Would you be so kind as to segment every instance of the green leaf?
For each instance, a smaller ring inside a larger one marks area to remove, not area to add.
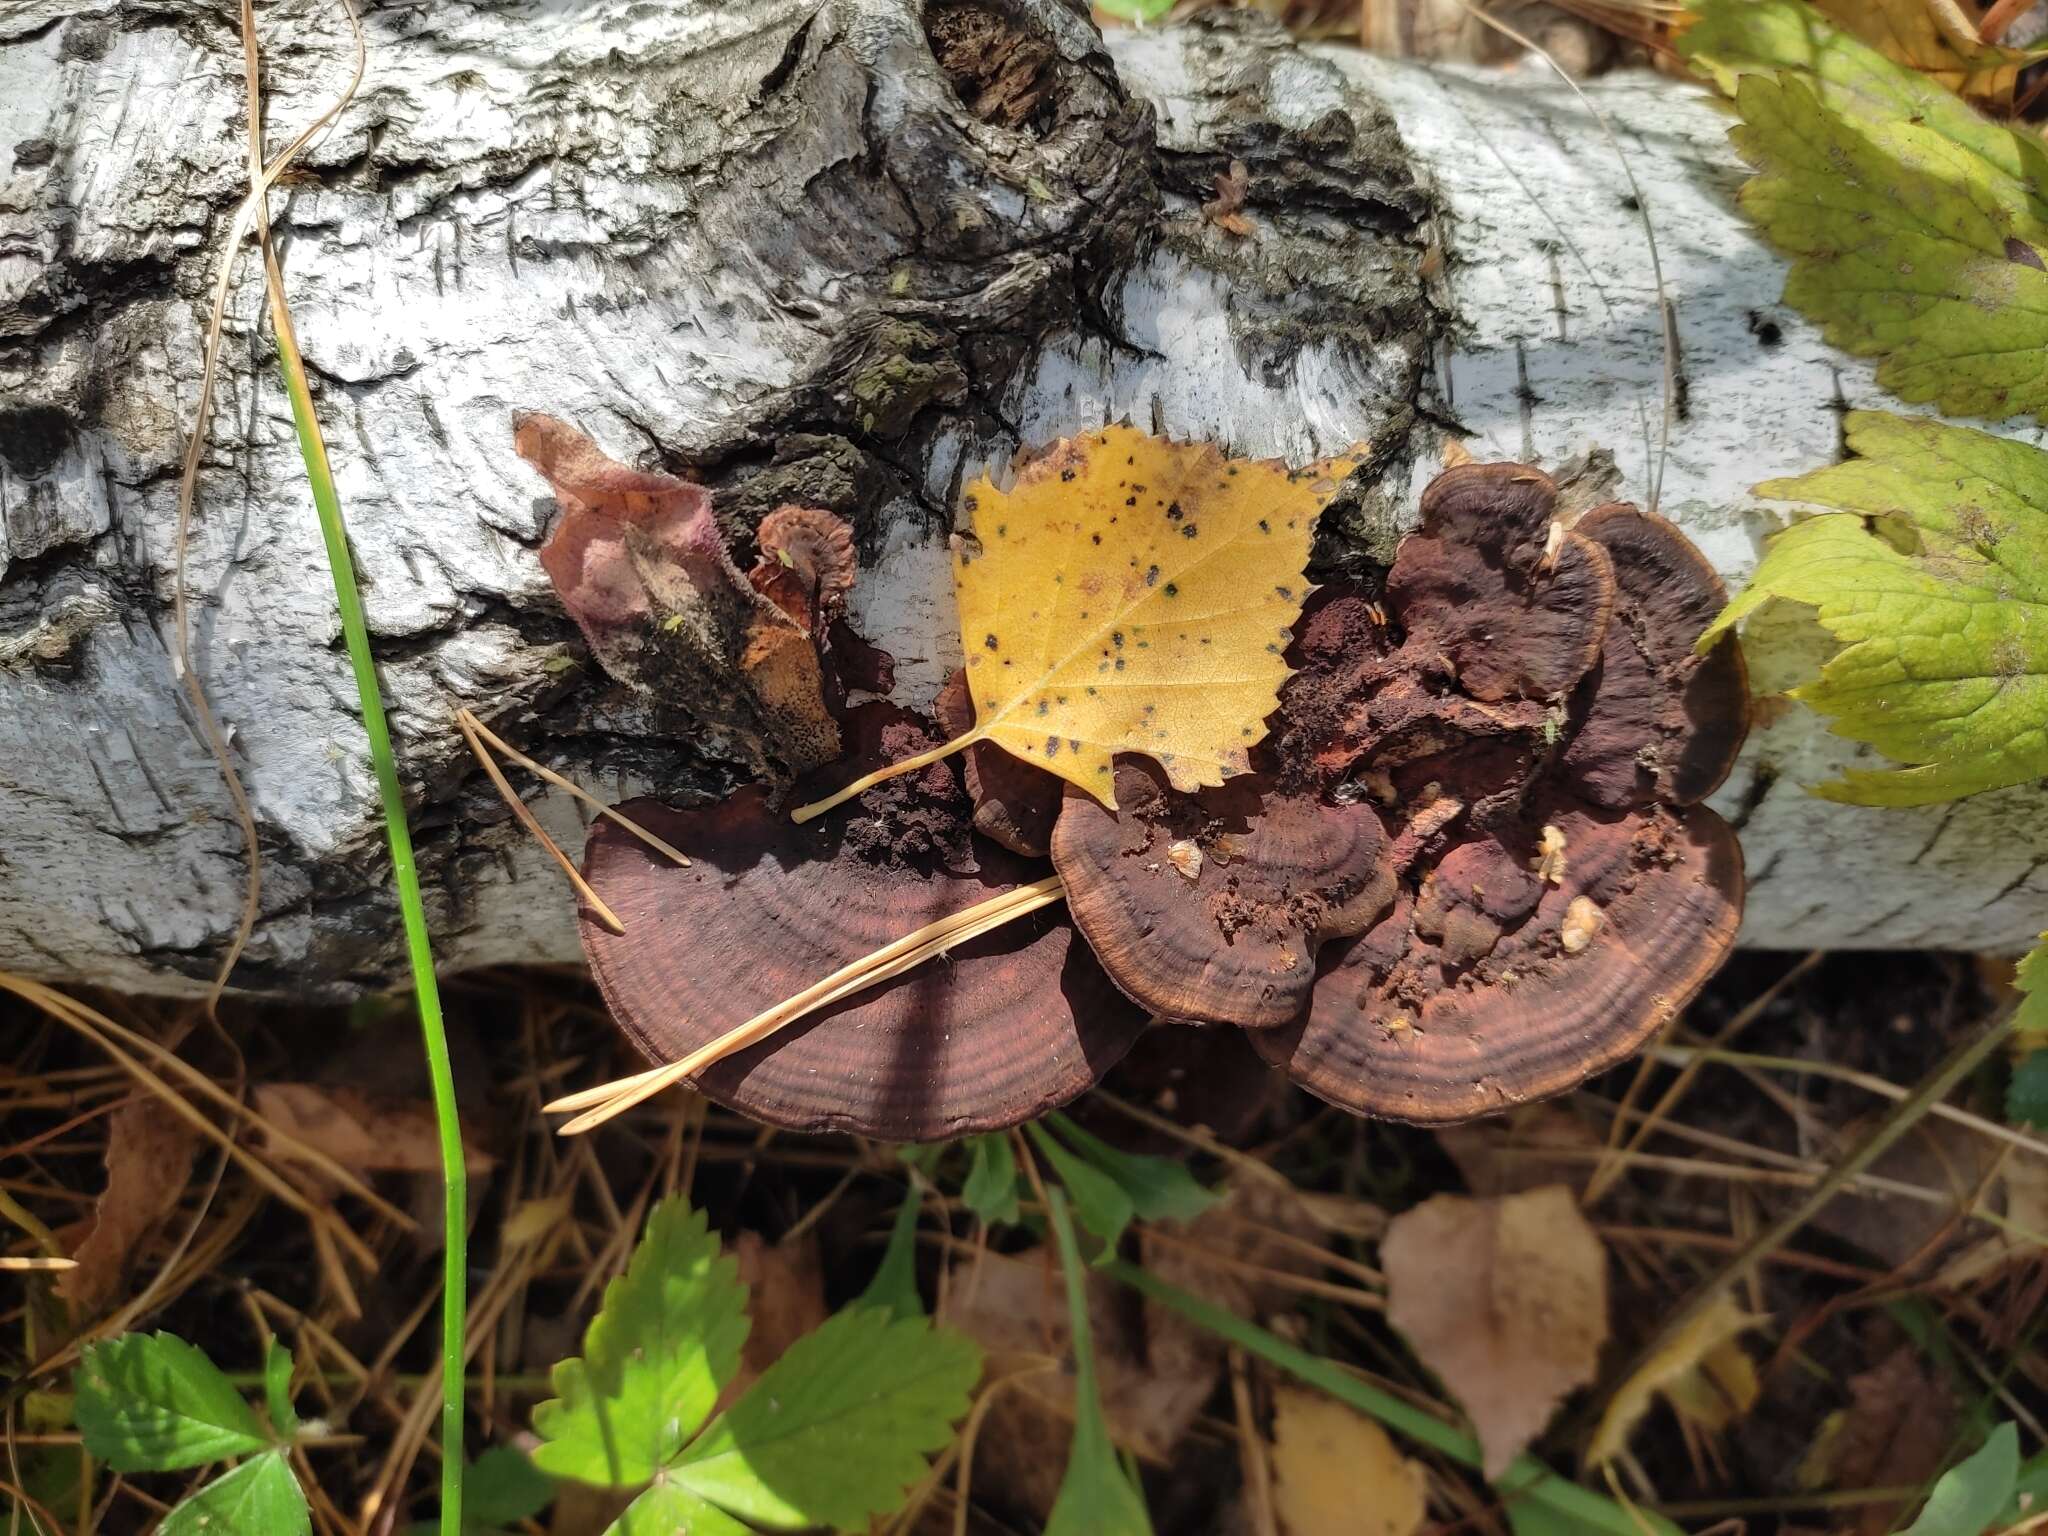
[[[1181,1163],[1160,1157],[1124,1152],[1098,1139],[1061,1112],[1049,1116],[1050,1123],[1071,1146],[1092,1165],[1110,1177],[1128,1197],[1139,1219],[1189,1221],[1214,1205],[1220,1197],[1197,1182]]]
[[[1063,1478],[1043,1536],[1153,1536],[1142,1494],[1117,1461],[1099,1399],[1083,1274],[1073,1230],[1061,1190],[1049,1190],[1050,1218],[1062,1262],[1075,1367],[1075,1424]]]
[[[307,1501],[282,1452],[273,1450],[245,1462],[209,1483],[174,1508],[157,1527],[158,1536],[310,1536],[311,1526]]]
[[[1020,1217],[1019,1178],[1015,1158],[1008,1134],[998,1132],[975,1137],[970,1141],[971,1157],[969,1170],[962,1188],[962,1197],[969,1210],[987,1226],[1015,1224]]]
[[[1758,495],[1803,501],[1857,515],[1811,517],[1774,536],[1752,581],[1703,634],[1702,647],[1768,600],[1783,599],[1815,607],[1820,624],[1844,646],[1796,696],[1830,718],[1831,730],[1912,766],[1853,772],[1816,790],[1825,798],[1867,805],[1921,805],[2040,778],[2048,767],[2048,453],[1967,428],[1873,412],[1851,412],[1844,425],[1855,459],[1808,475],[1759,484]]]
[[[2020,1467],[2012,1496],[1997,1517],[1997,1525],[2001,1529],[2029,1515],[2038,1515],[2048,1508],[2048,1452],[2041,1452],[2030,1458]]]
[[[77,1444],[63,1445],[33,1445],[18,1447],[20,1484],[27,1497],[60,1522],[62,1530],[85,1530],[90,1528],[90,1512],[94,1503],[94,1462]],[[0,1517],[4,1517],[15,1501],[0,1504]],[[25,1536],[37,1528],[26,1520],[21,1527]]]
[[[907,1489],[928,1471],[927,1455],[948,1443],[981,1370],[981,1351],[967,1336],[920,1319],[898,1320],[879,1308],[857,1306],[842,1311],[790,1347],[664,1474],[669,1480],[753,1523],[779,1527],[822,1525],[865,1531],[871,1519],[900,1509]]]
[[[274,1337],[269,1340],[266,1350],[264,1371],[266,1406],[273,1429],[281,1439],[289,1440],[296,1435],[300,1423],[293,1407],[290,1385],[293,1368],[293,1360],[288,1350]]]
[[[557,1396],[536,1408],[533,1422],[544,1443],[534,1453],[533,1462],[546,1473],[601,1485],[630,1485],[647,1480],[677,1452],[710,1412],[721,1389],[733,1378],[749,1325],[745,1312],[746,1291],[733,1260],[723,1257],[702,1213],[693,1212],[680,1196],[656,1206],[624,1275],[612,1282],[585,1336],[583,1356],[557,1364],[551,1381]]]
[[[1902,1536],[1980,1536],[2014,1496],[2019,1470],[2017,1427],[2009,1421],[1997,1427],[1978,1451],[1940,1477],[1919,1516]]]
[[[2017,968],[2015,985],[2022,996],[2013,1027],[2014,1038],[2025,1045],[2027,1053],[2015,1065],[2007,1090],[2006,1111],[2009,1122],[2048,1131],[2048,934],[2043,935],[2040,943],[2022,959]]]
[[[1112,1252],[1137,1211],[1131,1198],[1116,1181],[1062,1145],[1035,1122],[1025,1127],[1035,1146],[1049,1161],[1074,1202],[1074,1211],[1081,1224],[1103,1241],[1106,1252]]]
[[[603,1536],[752,1536],[747,1527],[673,1482],[659,1481],[636,1498],[606,1530]]]
[[[869,1285],[858,1299],[860,1305],[878,1307],[896,1319],[915,1319],[926,1316],[916,1283],[915,1268],[916,1231],[922,1203],[922,1186],[913,1184],[900,1205],[883,1258]]]
[[[464,1479],[464,1524],[487,1528],[508,1526],[536,1515],[552,1501],[556,1492],[553,1480],[535,1466],[527,1456],[508,1446],[495,1446],[485,1450],[467,1470]]]
[[[1104,14],[1127,22],[1142,25],[1161,20],[1171,9],[1176,0],[1095,0],[1095,8]]]
[[[1512,1536],[1581,1536],[1584,1527],[1576,1517],[1561,1512],[1549,1505],[1525,1497],[1506,1503],[1505,1508]]]
[[[77,1422],[88,1452],[120,1472],[176,1470],[265,1449],[270,1442],[257,1416],[228,1379],[198,1349],[171,1334],[129,1334],[87,1347],[75,1376]]]
[[[2048,1048],[2034,1050],[2014,1068],[2007,1096],[2007,1119],[2014,1124],[2048,1131]]]
[[[465,1536],[499,1536],[505,1529],[538,1514],[553,1500],[556,1490],[554,1481],[536,1468],[525,1454],[506,1446],[494,1446],[486,1450],[464,1470],[461,1524]],[[418,1521],[404,1528],[404,1536],[440,1536],[439,1520]]]
[[[1805,0],[1694,0],[1689,8],[1697,19],[1678,39],[1678,53],[1707,73],[1724,94],[1734,97],[1745,74],[1799,73],[1825,104],[1860,108],[1867,113],[1922,122],[1978,158],[1999,175],[2039,186],[2041,169],[2048,163],[2039,146],[1992,123],[1946,88],[1915,69],[1906,68],[1821,17]]]
[[[1795,7],[1722,0],[1702,6],[1706,20],[1689,34],[1683,47],[1732,89],[1742,121],[1730,137],[1757,174],[1740,192],[1741,206],[1771,242],[1793,258],[1784,300],[1821,326],[1827,341],[1856,355],[1881,357],[1877,380],[1906,401],[1934,401],[1945,413],[2002,418],[2023,413],[2048,416],[2048,198],[2048,155],[2038,143],[1984,120],[1950,94]]]

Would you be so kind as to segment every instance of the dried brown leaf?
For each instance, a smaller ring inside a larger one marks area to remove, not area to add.
[[[61,1275],[55,1286],[81,1320],[98,1314],[118,1296],[125,1272],[139,1246],[178,1203],[192,1168],[198,1141],[187,1123],[154,1097],[127,1103],[109,1115],[104,1161],[108,1180],[95,1208],[91,1228],[71,1253],[78,1266]]]
[[[1463,1406],[1481,1443],[1486,1474],[1495,1478],[1541,1431],[1566,1393],[1592,1380],[1607,1327],[1606,1253],[1567,1189],[1553,1186],[1488,1200],[1439,1195],[1394,1218],[1380,1249],[1388,1284],[1388,1319]]]
[[[263,1121],[350,1169],[360,1172],[439,1173],[441,1165],[437,1126],[431,1103],[425,1099],[380,1095],[345,1086],[310,1083],[266,1083],[251,1090],[251,1107]],[[466,1146],[465,1165],[472,1175],[489,1170],[494,1160],[471,1144]],[[275,1140],[269,1154],[280,1161],[310,1163],[287,1142]]]

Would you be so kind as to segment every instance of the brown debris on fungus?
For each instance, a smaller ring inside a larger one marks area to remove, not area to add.
[[[1489,838],[1459,845],[1423,881],[1424,895],[1404,894],[1386,919],[1356,940],[1325,952],[1307,1018],[1290,1028],[1253,1034],[1253,1046],[1312,1093],[1357,1113],[1418,1123],[1454,1123],[1560,1093],[1630,1056],[1689,1001],[1731,948],[1741,911],[1743,869],[1735,836],[1711,810],[1655,808],[1624,814],[1590,808],[1554,814],[1573,851],[1569,873],[1557,886],[1535,882],[1525,868],[1530,851]],[[1455,890],[1444,869],[1459,867]]]
[[[658,1062],[676,1061],[860,958],[939,920],[1026,884],[1039,872],[1005,851],[981,846],[968,873],[946,867],[929,819],[920,822],[932,846],[912,853],[901,836],[910,796],[934,811],[926,772],[868,790],[851,814],[808,828],[795,826],[752,786],[716,805],[680,812],[651,801],[633,801],[620,810],[689,854],[692,865],[678,869],[603,822],[593,828],[583,869],[590,883],[623,919],[625,934],[612,934],[586,912],[581,926],[586,956],[615,1019],[643,1053]],[[1138,1037],[1147,1020],[1114,987],[1056,906],[1004,925],[904,974],[862,990],[707,1068],[692,1081],[707,1096],[757,1120],[798,1131],[841,1130],[893,1141],[932,1140],[1005,1127],[1044,1114],[1092,1086]],[[902,712],[869,705],[874,715],[849,723],[849,733],[884,740]],[[844,772],[875,766],[872,758],[852,757]],[[964,836],[965,801],[953,806]]]
[[[1298,1017],[1313,984],[1315,954],[1328,939],[1360,932],[1378,917],[1394,894],[1385,831],[1371,806],[1325,804],[1311,789],[1289,791],[1265,775],[1244,775],[1191,795],[1175,792],[1151,760],[1123,754],[1115,761],[1117,811],[1070,787],[1052,836],[1053,865],[1065,882],[1069,912],[1111,977],[1124,992],[1163,1018],[1266,1030]]]
[[[1566,530],[1553,518],[1557,492],[1547,477],[1522,465],[1468,463],[1444,472],[1424,493],[1422,527],[1399,547],[1381,606],[1340,587],[1327,589],[1301,626],[1277,739],[1325,780],[1373,785],[1387,804],[1396,892],[1391,910],[1368,931],[1324,950],[1306,1016],[1251,1037],[1256,1050],[1311,1091],[1354,1112],[1422,1123],[1458,1122],[1564,1091],[1633,1053],[1688,1002],[1731,949],[1743,906],[1742,859],[1733,831],[1698,802],[1725,777],[1747,730],[1747,683],[1732,645],[1696,658],[1692,646],[1726,599],[1710,567],[1670,523],[1619,503],[1598,507]]]
[[[719,535],[708,491],[691,482],[618,464],[572,425],[545,415],[523,414],[515,420],[515,449],[549,481],[562,513],[540,551],[540,562],[604,668],[615,680],[664,704],[680,708],[723,737],[757,775],[783,779],[832,760],[840,751],[839,732],[825,701],[825,673],[818,643],[810,630],[757,590],[737,568]]]

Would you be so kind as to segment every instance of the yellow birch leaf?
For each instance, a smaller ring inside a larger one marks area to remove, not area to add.
[[[1303,576],[1317,517],[1355,460],[1329,462],[1296,472],[1278,461],[1228,460],[1213,444],[1171,444],[1122,426],[1058,442],[1021,471],[1009,492],[978,480],[966,495],[973,536],[956,541],[954,572],[977,736],[1074,783],[1114,809],[1110,758],[1122,751],[1156,758],[1177,790],[1213,786],[1248,769],[1247,751],[1262,738],[1289,669],[1283,657],[1307,587]]]
[[[1248,770],[1248,751],[1262,739],[1289,669],[1284,657],[1308,585],[1304,576],[1317,519],[1363,451],[1291,471],[1282,461],[1229,459],[1211,443],[1177,444],[1119,425],[1056,442],[1020,470],[1010,490],[998,490],[985,475],[964,494],[972,529],[954,540],[954,579],[976,725],[969,733],[932,751],[909,757],[791,814],[805,822],[884,779],[984,740],[1073,783],[1114,810],[1111,759],[1120,752],[1157,759],[1176,790],[1213,786]]]
[[[1346,1405],[1321,1394],[1281,1385],[1275,1389],[1270,1453],[1276,1514],[1283,1536],[1414,1536],[1427,1519],[1426,1476],[1419,1464],[1403,1456],[1381,1425]]]

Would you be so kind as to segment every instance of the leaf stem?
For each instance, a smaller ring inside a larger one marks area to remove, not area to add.
[[[881,782],[923,768],[983,739],[984,732],[978,728],[938,747],[898,760],[856,780],[824,799],[799,807],[790,813],[792,821],[803,824],[823,814]]]
[[[1100,1270],[1248,1353],[1256,1355],[1417,1442],[1472,1468],[1483,1464],[1479,1445],[1471,1435],[1242,1319],[1152,1275],[1149,1271],[1121,1259],[1099,1264]],[[1531,1456],[1518,1456],[1493,1486],[1505,1501],[1541,1504],[1582,1529],[1620,1536],[1643,1536],[1645,1525],[1660,1536],[1681,1536],[1676,1527],[1660,1518],[1628,1509],[1558,1474]]]
[[[345,525],[274,255],[266,245],[264,253],[271,312],[281,366],[322,533],[385,820],[429,1072],[438,1131],[444,1191],[444,1268],[442,1301],[441,1536],[460,1536],[463,1467],[467,1200],[465,1162],[451,1066],[425,914],[397,768]]]

